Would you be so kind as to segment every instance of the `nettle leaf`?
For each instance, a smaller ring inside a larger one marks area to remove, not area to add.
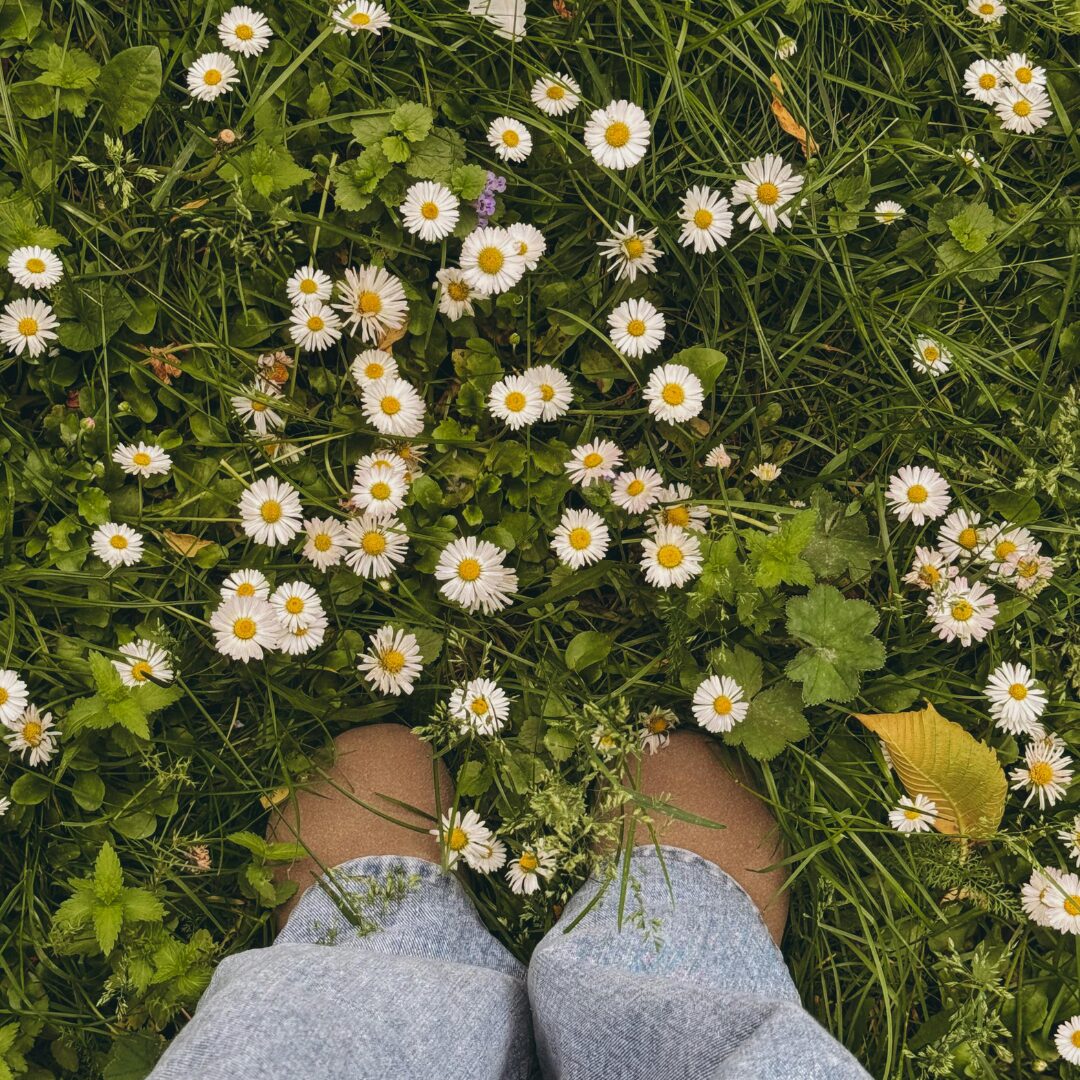
[[[965,251],[976,254],[987,246],[996,228],[996,222],[993,212],[985,203],[970,203],[960,213],[950,218],[947,223],[950,233]]]
[[[901,713],[855,714],[856,718],[885,743],[898,776],[909,796],[924,795],[936,804],[935,828],[942,833],[985,839],[994,835],[1003,817],[1007,792],[1007,779],[994,750],[968,733],[962,726],[942,717],[929,702],[925,709]]]
[[[143,121],[160,95],[162,84],[162,67],[160,51],[154,46],[146,45],[126,49],[112,57],[101,71],[94,95],[104,106],[103,113],[107,123],[122,134],[127,134]]]
[[[817,522],[812,536],[802,555],[818,578],[836,578],[845,573],[853,580],[857,580],[869,573],[872,561],[878,550],[877,542],[870,538],[867,520],[861,513],[849,513],[847,508],[826,491],[820,488],[811,496],[811,505],[817,514]]]
[[[767,589],[781,584],[802,585],[813,585],[815,578],[810,565],[800,556],[809,542],[817,523],[817,511],[807,508],[783,523],[775,533],[748,532],[745,537],[756,584]]]
[[[392,131],[390,115],[385,113],[377,115],[359,118],[352,121],[350,127],[352,135],[361,146],[369,146],[378,142]]]
[[[454,130],[434,130],[421,142],[412,145],[411,154],[405,165],[405,172],[414,178],[435,180],[445,183],[450,181],[452,190],[466,198],[462,193],[453,187],[453,177],[460,169],[465,157],[465,144],[461,136]],[[483,176],[478,193],[469,197],[475,199],[481,193],[486,182],[486,170],[480,170]],[[465,166],[472,170],[479,166]]]
[[[119,900],[109,904],[95,903],[93,910],[93,923],[96,940],[102,953],[106,955],[112,951],[120,932],[123,922],[123,910],[121,904]]]
[[[285,147],[261,143],[236,159],[235,166],[242,176],[265,198],[275,193],[287,190],[313,177],[312,171],[299,166]]]
[[[785,678],[779,683],[756,694],[751,701],[746,717],[723,737],[729,745],[741,746],[755,759],[765,761],[777,756],[791,743],[801,740],[810,734],[810,728],[803,711],[802,700],[799,688]]]
[[[452,169],[449,185],[452,191],[465,201],[474,201],[483,193],[487,180],[487,172],[483,167],[473,164],[465,164]]]
[[[109,904],[119,899],[123,883],[123,874],[119,858],[110,843],[106,841],[99,851],[96,859],[93,879],[95,898],[102,903]]]
[[[413,102],[405,102],[394,111],[390,118],[390,123],[393,130],[399,132],[409,142],[416,143],[424,139],[430,132],[434,118],[432,110],[422,104]]]
[[[87,53],[77,48],[65,48],[51,42],[47,47],[28,50],[24,55],[24,60],[43,71],[35,81],[41,84],[66,90],[87,90],[94,86],[100,71],[100,65]]]
[[[830,585],[817,585],[805,596],[791,598],[786,607],[788,633],[806,645],[787,666],[786,673],[793,680],[803,684],[803,703],[810,705],[831,701],[849,701],[859,693],[862,672],[876,670],[884,665],[885,647],[872,633],[879,620],[878,612],[866,601],[845,598],[839,590]]]
[[[38,245],[53,248],[64,245],[66,241],[62,235],[54,229],[41,223],[41,219],[36,206],[30,198],[20,193],[0,201],[0,241],[6,251],[25,245]]]

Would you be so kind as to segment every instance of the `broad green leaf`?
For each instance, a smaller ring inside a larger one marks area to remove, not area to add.
[[[164,1046],[162,1039],[145,1033],[121,1034],[113,1040],[102,1075],[103,1080],[145,1080],[160,1056]]]
[[[86,90],[94,86],[101,68],[90,55],[77,48],[65,48],[51,42],[47,47],[29,50],[24,56],[25,61],[43,70],[36,81],[42,85],[68,90]]]
[[[151,44],[126,49],[113,56],[101,71],[93,97],[102,102],[105,119],[108,125],[126,135],[143,121],[160,95],[162,84],[162,64],[159,49]]]
[[[394,111],[390,118],[391,127],[402,135],[409,142],[414,143],[419,142],[426,137],[431,129],[433,118],[433,112],[428,107],[416,102],[405,102]]]
[[[135,840],[144,839],[155,833],[157,820],[155,814],[145,811],[137,811],[120,817],[112,821],[112,828],[118,833],[126,838]]]
[[[400,135],[388,135],[380,141],[379,146],[388,161],[397,164],[407,162],[411,155],[411,148],[409,142]]]
[[[111,661],[98,651],[91,651],[88,656],[88,661],[93,681],[98,693],[112,697],[123,697],[127,692],[119,673]]]
[[[91,812],[99,809],[103,802],[105,794],[105,784],[97,773],[88,771],[78,773],[73,785],[72,795],[78,805],[84,810]]]
[[[596,631],[584,631],[577,634],[567,646],[565,653],[565,663],[570,670],[579,672],[605,659],[610,652],[613,642],[611,635]]]
[[[264,198],[293,187],[311,178],[314,174],[309,170],[298,165],[285,147],[261,143],[235,159],[235,168]]]
[[[986,247],[996,228],[996,221],[990,208],[984,203],[970,203],[958,214],[948,220],[948,227],[953,237],[966,252],[977,253]]]
[[[11,786],[9,793],[12,802],[19,805],[36,805],[42,802],[52,793],[53,785],[45,776],[32,772],[27,772],[17,778]]]
[[[79,515],[89,524],[95,526],[104,524],[110,520],[110,503],[108,495],[99,489],[91,488],[79,493],[77,502]]]
[[[27,41],[31,39],[42,19],[42,5],[40,0],[5,0],[0,7],[0,40],[10,40]]]
[[[571,757],[577,744],[574,733],[565,727],[551,725],[545,733],[543,739],[545,747],[555,761],[563,761]]]
[[[164,918],[165,909],[162,903],[150,891],[140,888],[125,888],[122,893],[121,898],[123,917],[126,922],[159,922]]]
[[[108,905],[119,898],[123,881],[123,875],[118,856],[107,840],[102,846],[95,861],[94,880],[94,889],[97,900]]]
[[[937,812],[934,825],[942,833],[985,839],[995,834],[1003,817],[1007,790],[1007,779],[994,750],[968,733],[962,726],[942,717],[930,702],[923,710],[890,714],[854,714],[861,723],[882,740],[888,749],[896,772],[909,796],[924,795],[936,804]]]
[[[96,940],[103,954],[108,955],[114,947],[122,926],[123,916],[120,900],[108,904],[96,903],[93,910],[93,923]]]
[[[482,194],[486,184],[487,172],[482,166],[467,164],[454,168],[451,173],[450,186],[452,191],[465,201],[474,201]]]
[[[377,143],[393,130],[389,114],[381,114],[356,119],[351,122],[350,129],[354,138],[362,146],[366,147]]]
[[[817,521],[817,512],[812,509],[806,509],[787,520],[773,533],[765,533],[755,530],[746,532],[745,537],[756,584],[764,588],[772,588],[781,584],[800,585],[813,585],[814,575],[810,565],[800,556],[812,537]]]
[[[685,366],[698,377],[706,394],[713,390],[717,379],[727,365],[727,355],[719,350],[701,346],[683,349],[674,355],[670,362],[677,363]]]
[[[425,139],[412,145],[412,151],[404,167],[407,175],[420,179],[436,180],[445,183],[451,180],[451,188],[463,197],[469,198],[453,186],[453,178],[462,171],[459,167],[464,160],[465,154],[464,142],[456,131],[431,131]],[[483,176],[476,197],[480,194],[486,181],[486,170],[480,169]],[[464,166],[465,169],[475,169],[479,166]]]
[[[478,797],[486,792],[490,787],[493,779],[491,771],[485,762],[474,760],[469,760],[458,771],[455,787],[458,794],[468,798]]]
[[[227,840],[244,848],[261,859],[265,856],[267,848],[267,840],[252,831],[244,830],[231,833],[226,836]]]
[[[803,711],[800,691],[794,684],[785,679],[775,686],[766,689],[755,695],[745,718],[723,737],[729,745],[741,746],[754,758],[764,761],[773,758],[785,749],[788,744],[798,741],[809,735],[810,729]]]
[[[870,538],[866,518],[860,513],[849,514],[844,506],[827,491],[820,489],[811,497],[811,505],[817,513],[817,522],[812,536],[802,555],[818,578],[836,578],[846,573],[853,580],[858,580],[868,574],[878,547],[877,543]]]

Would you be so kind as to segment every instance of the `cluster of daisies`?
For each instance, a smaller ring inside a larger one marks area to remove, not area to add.
[[[30,703],[27,685],[16,672],[8,669],[0,669],[0,724],[4,730],[3,738],[12,753],[21,755],[32,766],[48,763],[55,754],[60,733],[54,724],[51,712],[41,712],[36,705]],[[0,815],[6,812],[10,805],[9,799],[0,799]]]
[[[43,300],[22,296],[5,304],[0,319],[0,338],[11,354],[20,355],[25,352],[31,359],[41,355],[57,337],[58,320],[51,305]],[[53,250],[35,244],[14,249],[8,258],[7,269],[17,285],[27,290],[47,290],[59,283],[65,274],[63,264]]]
[[[1046,90],[1046,71],[1031,63],[1026,54],[1013,52],[1001,60],[978,59],[968,66],[964,74],[965,92],[979,102],[993,108],[1001,122],[1002,129],[1019,134],[1030,134],[1045,126],[1053,111],[1052,104]],[[979,6],[1001,6],[987,4]]]

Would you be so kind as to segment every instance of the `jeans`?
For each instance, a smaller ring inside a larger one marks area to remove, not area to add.
[[[720,868],[683,849],[639,847],[633,853],[621,931],[618,924],[618,881],[589,909],[602,883],[590,879],[572,899],[557,924],[535,948],[528,970],[486,930],[458,881],[424,860],[384,855],[352,860],[306,891],[273,946],[230,956],[220,964],[193,1017],[166,1051],[149,1080],[516,1080],[536,1076],[572,1080],[865,1080],[869,1074],[804,1010],[780,953],[748,895]]]

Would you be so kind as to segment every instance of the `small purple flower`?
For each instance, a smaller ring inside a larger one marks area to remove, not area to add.
[[[476,201],[475,207],[479,215],[486,216],[490,216],[494,214],[496,207],[496,201],[493,195],[485,194],[479,197]]]
[[[501,193],[505,192],[507,184],[506,177],[495,174],[489,172],[486,188],[489,192]]]

